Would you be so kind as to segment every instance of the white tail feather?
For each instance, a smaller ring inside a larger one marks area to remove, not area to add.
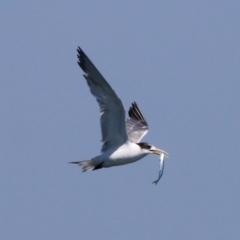
[[[94,169],[96,166],[94,165],[92,160],[85,160],[87,161],[72,162],[73,163],[77,164],[82,167],[83,172],[87,171],[94,170]]]

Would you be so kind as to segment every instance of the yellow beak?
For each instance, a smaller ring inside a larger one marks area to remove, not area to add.
[[[152,150],[151,150],[153,154],[155,154],[159,155],[164,154],[166,158],[167,157],[170,155],[165,151],[157,148],[156,148]]]

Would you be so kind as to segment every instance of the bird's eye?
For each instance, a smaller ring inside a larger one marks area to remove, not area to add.
[[[150,147],[152,146],[148,145],[147,144],[146,149],[150,150],[152,148]]]

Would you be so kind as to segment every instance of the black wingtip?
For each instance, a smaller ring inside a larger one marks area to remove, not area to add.
[[[77,51],[78,54],[77,55],[78,61],[77,62],[81,69],[85,72],[86,68],[85,70],[85,63],[84,58],[86,58],[86,55],[82,49],[78,46]]]
[[[132,104],[132,105],[129,109],[128,113],[129,117],[135,120],[135,121],[146,122],[146,120],[138,106],[136,102],[134,101]]]
[[[128,113],[130,117],[137,112],[135,111],[139,109],[137,103],[134,101],[130,107]]]
[[[78,46],[77,50],[78,54],[78,56],[82,55],[82,52],[84,54],[83,50]]]
[[[77,56],[79,61],[80,61],[82,53],[82,49],[78,46],[77,51],[78,52]]]
[[[134,101],[132,104],[133,109],[134,107],[138,108],[138,106],[136,102]]]
[[[136,105],[137,107],[137,103],[134,101],[131,105],[129,109],[129,110],[135,107]]]

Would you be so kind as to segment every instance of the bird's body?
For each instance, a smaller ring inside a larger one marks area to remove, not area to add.
[[[93,166],[99,166],[107,168],[107,167],[118,166],[130,163],[132,163],[139,160],[148,154],[143,152],[142,151],[139,145],[128,141],[127,142],[123,144],[120,146],[116,146],[111,148],[90,160]]]
[[[101,154],[89,160],[83,161],[71,162],[82,166],[83,171],[94,170],[132,163],[141,159],[151,153],[160,155],[161,154],[167,154],[166,152],[151,145],[144,142],[140,143],[140,141],[144,135],[148,132],[148,125],[146,120],[135,102],[131,106],[128,113],[130,118],[125,121],[125,111],[121,101],[111,87],[83,51],[78,47],[78,63],[84,72],[84,76],[86,80],[91,92],[95,97],[100,106],[102,138],[103,144]]]

